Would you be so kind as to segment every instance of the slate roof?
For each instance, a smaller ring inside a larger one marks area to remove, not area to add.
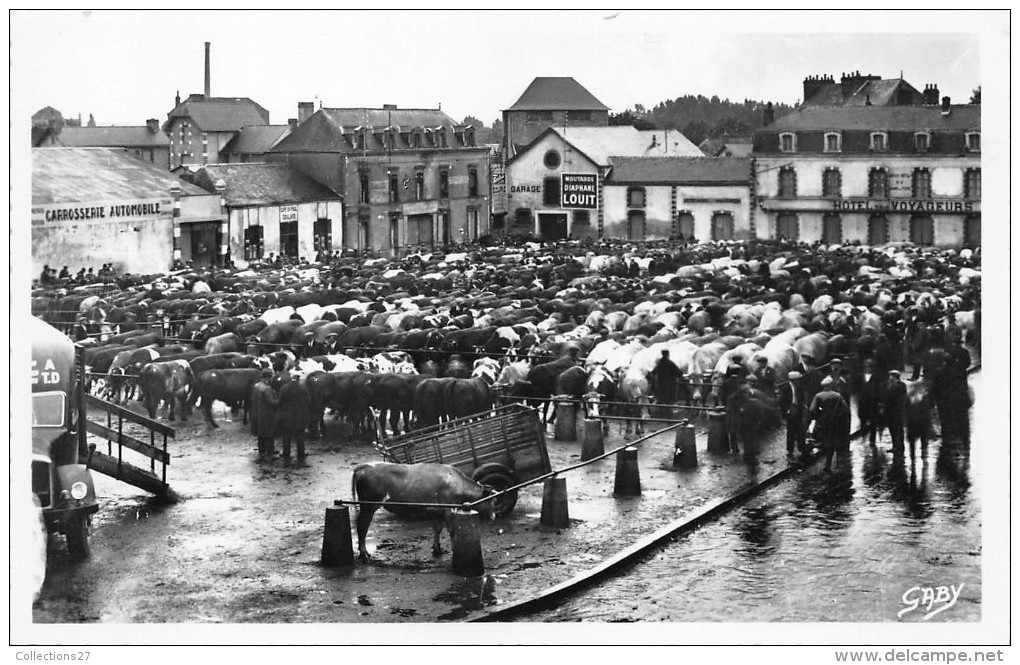
[[[247,125],[269,125],[269,112],[249,98],[238,98],[216,97],[207,100],[201,95],[192,95],[168,114],[168,122],[164,124],[164,132],[168,129],[169,121],[178,117],[189,117],[199,130],[208,132],[227,131],[237,131]]]
[[[953,105],[948,115],[943,114],[940,106],[840,106],[803,108],[783,116],[770,125],[764,127],[762,131],[795,130],[860,130],[867,129],[893,131],[956,131],[979,130],[981,123],[981,105]]]
[[[856,106],[865,106],[870,101],[871,105],[880,106],[888,106],[896,104],[897,90],[904,88],[914,99],[913,104],[923,104],[923,95],[903,79],[880,79],[863,81],[845,96],[839,81],[822,85],[817,92],[804,102],[804,106],[831,106],[835,105]]]
[[[267,153],[277,144],[290,133],[290,125],[254,125],[242,128],[238,134],[231,139],[221,151],[221,154],[248,154],[259,155]]]
[[[604,126],[602,127],[568,127],[565,131],[561,128],[553,127],[544,131],[530,144],[515,155],[511,162],[517,159],[550,132],[554,133],[582,153],[598,166],[611,166],[610,156],[651,157],[672,155],[679,156],[703,156],[702,152],[691,142],[677,130],[638,130],[631,126]]]
[[[150,132],[146,125],[140,126],[74,127],[65,126],[60,132],[54,135],[54,141],[56,145],[67,147],[169,147],[169,137],[162,131]]]
[[[750,159],[721,157],[624,157],[611,156],[613,167],[607,183],[626,183],[701,184],[712,185],[735,184],[748,184],[750,177]]]
[[[610,110],[572,77],[536,77],[516,102],[507,111],[536,110]]]
[[[395,148],[404,150],[419,149],[434,149],[429,142],[423,139],[422,148],[413,148],[408,142],[412,129],[422,129],[425,134],[442,127],[446,130],[447,148],[464,148],[463,142],[458,142],[454,129],[462,127],[442,111],[431,109],[404,109],[326,108],[317,111],[277,144],[271,151],[275,153],[300,152],[356,152],[355,130],[360,127],[374,130],[366,146],[366,150],[381,150],[385,148],[380,131],[390,126],[406,134],[398,137],[399,142]],[[484,146],[469,146],[473,148],[484,148]]]
[[[180,187],[182,196],[207,196],[209,192],[183,181],[160,166],[134,158],[125,149],[105,148],[32,148],[32,176],[31,180],[33,204],[98,201],[108,201],[168,197],[171,186],[175,184]]]
[[[223,180],[226,185],[225,196],[227,204],[232,206],[282,204],[330,200],[341,200],[341,196],[296,170],[284,164],[272,163],[208,164],[198,170],[195,176],[195,183],[207,191],[214,192],[216,181]]]

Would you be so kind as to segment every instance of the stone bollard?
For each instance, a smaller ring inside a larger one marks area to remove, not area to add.
[[[729,446],[726,433],[725,413],[721,411],[716,412],[710,412],[708,416],[708,441],[707,448],[708,452],[713,453],[727,454],[729,451]]]
[[[695,429],[693,425],[686,424],[677,429],[675,444],[675,450],[673,462],[674,468],[681,468],[688,469],[698,466],[695,433]]]
[[[565,528],[569,526],[569,518],[565,478],[554,477],[544,480],[543,497],[540,525],[557,528]]]
[[[354,557],[351,534],[350,509],[338,501],[326,508],[321,561],[322,566],[333,567],[353,565]]]
[[[587,461],[605,454],[602,426],[601,421],[596,419],[585,419],[583,422],[583,437],[580,461]]]
[[[638,464],[638,450],[633,447],[626,447],[617,454],[617,461],[614,490],[614,496],[639,496],[641,492],[640,478]]]
[[[480,526],[477,511],[465,507],[461,509],[452,509],[450,515],[450,529],[452,544],[452,568],[454,573],[466,577],[474,577],[484,574],[484,567],[482,554]]]
[[[554,439],[560,441],[576,441],[577,437],[576,430],[576,404],[571,401],[560,401],[572,399],[566,395],[560,395],[555,397],[556,419],[554,433]]]

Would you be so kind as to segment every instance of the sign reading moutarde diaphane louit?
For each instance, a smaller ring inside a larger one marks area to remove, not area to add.
[[[591,173],[562,173],[561,178],[561,207],[579,209],[597,209],[598,205],[597,180],[597,174]]]

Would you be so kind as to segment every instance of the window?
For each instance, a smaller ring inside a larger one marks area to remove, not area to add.
[[[371,247],[370,216],[366,213],[359,216],[358,222],[357,243],[355,248],[365,251],[369,250]]]
[[[713,214],[711,222],[711,234],[712,240],[732,240],[734,236],[734,223],[733,214],[726,212],[717,212]]]
[[[412,146],[417,149],[422,147],[422,137],[421,130],[415,130],[412,135]]]
[[[560,179],[557,177],[548,177],[543,180],[543,204],[549,206],[560,207]]]
[[[439,198],[449,198],[449,170],[444,168],[439,171]]]
[[[568,118],[576,122],[589,122],[591,119],[591,111],[580,111],[577,110],[573,111],[568,111]]]
[[[331,226],[331,220],[323,218],[315,220],[313,227],[314,247],[317,252],[322,251],[328,253],[332,251]]]
[[[561,163],[561,158],[559,153],[554,150],[548,150],[544,156],[543,160],[545,167],[552,170],[559,167]]]
[[[476,146],[476,133],[474,127],[468,127],[465,131],[465,145],[472,147]]]
[[[356,150],[365,150],[365,132],[359,132],[356,137]]]
[[[586,210],[575,210],[573,213],[572,228],[584,227],[578,230],[585,232],[590,225],[590,213]]]
[[[365,172],[359,172],[359,203],[366,204],[370,203],[370,182],[369,173]]]
[[[298,226],[297,222],[280,222],[280,255],[296,258],[299,256],[298,251]]]
[[[678,215],[677,224],[679,237],[683,240],[691,241],[695,239],[695,226],[693,214],[689,211],[681,211]]]
[[[444,129],[439,129],[436,134],[437,142],[437,147],[443,148],[447,148],[447,139],[446,134]]]
[[[526,117],[528,121],[534,121],[551,122],[553,119],[553,115],[552,111],[528,111]]]
[[[882,132],[874,132],[870,134],[870,150],[878,152],[885,152],[888,148],[888,137],[886,133]]]
[[[841,134],[837,132],[829,132],[824,134],[824,152],[841,152]]]
[[[889,193],[888,172],[883,168],[873,168],[869,171],[868,190],[868,196],[874,198],[889,198]]]
[[[473,167],[469,167],[468,172],[468,195],[472,197],[479,195],[478,186],[478,177],[477,168]]]
[[[780,152],[795,152],[797,147],[796,144],[796,134],[792,133],[782,133],[779,135],[780,147]]]
[[[642,187],[630,187],[627,191],[627,204],[629,208],[642,208],[646,206],[645,189]]]
[[[828,197],[837,198],[841,197],[841,173],[838,168],[826,168],[823,173],[822,188],[823,197]]]
[[[400,213],[391,212],[389,216],[389,244],[391,249],[395,250],[399,249],[399,225],[401,216]]]
[[[389,184],[388,188],[389,194],[389,202],[399,202],[399,174],[395,172],[390,172],[388,178]]]
[[[423,201],[425,197],[425,191],[424,172],[418,171],[415,176],[415,201]]]
[[[981,136],[979,132],[970,132],[965,135],[966,141],[966,150],[973,152],[979,152],[981,149]]]
[[[931,174],[929,170],[925,168],[915,168],[912,174],[911,188],[913,198],[927,199],[932,197],[931,182]]]
[[[795,197],[797,194],[797,186],[796,173],[794,169],[790,167],[785,167],[780,169],[779,173],[778,192],[778,197]]]
[[[914,147],[916,152],[926,152],[930,150],[931,140],[930,132],[917,132],[914,137]]]
[[[263,255],[263,226],[251,226],[244,229],[244,258],[246,261],[262,259]]]
[[[964,198],[978,201],[981,197],[981,168],[965,169],[964,178]]]

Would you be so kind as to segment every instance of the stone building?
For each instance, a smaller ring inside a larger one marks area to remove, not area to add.
[[[208,165],[199,168],[194,175],[194,183],[210,192],[221,191],[228,220],[226,232],[217,234],[218,229],[205,229],[208,244],[215,242],[221,253],[241,268],[274,254],[295,259],[304,258],[312,262],[320,250],[329,252],[342,246],[343,203],[339,195],[285,164],[275,163],[237,163]]]
[[[98,268],[105,263],[111,263],[119,271],[145,274],[168,271],[176,259],[186,262],[200,257],[200,240],[190,232],[192,227],[219,227],[226,222],[219,196],[182,181],[161,166],[138,160],[125,149],[97,148],[33,148],[32,153],[32,198],[31,227],[33,271],[38,272],[43,265]],[[215,257],[215,247],[209,246],[208,253]]]
[[[551,127],[569,128],[574,127],[607,127],[609,108],[571,77],[536,77],[513,105],[502,112],[504,135],[502,145],[503,153],[510,159],[547,129]]]
[[[144,126],[69,126],[55,127],[50,129],[33,142],[33,147],[97,147],[122,148],[136,158],[169,169],[169,137],[161,130],[158,119],[149,119]]]
[[[507,233],[517,235],[531,234],[546,240],[604,237],[605,205],[603,198],[603,185],[612,170],[615,157],[629,157],[702,156],[702,152],[677,130],[638,130],[630,126],[548,128],[507,162],[505,170],[508,214]],[[576,205],[564,200],[564,179],[578,175],[592,179],[593,200]],[[627,233],[614,225],[613,232]]]
[[[269,125],[269,112],[249,98],[210,97],[206,95],[192,94],[182,102],[178,95],[174,109],[168,115],[168,119],[162,127],[169,139],[170,169],[185,165],[214,164],[220,162],[220,153],[238,134],[245,127],[251,125]]]
[[[299,124],[266,155],[270,161],[285,163],[345,198],[342,238],[344,249],[395,254],[411,249],[471,241],[490,232],[489,207],[489,147],[476,145],[474,127],[458,124],[439,109],[399,109],[392,104],[379,108],[324,108],[312,113],[310,102],[299,104]]]
[[[745,158],[671,157],[615,157],[611,157],[612,169],[605,182],[603,196],[605,208],[604,237],[644,240],[671,238],[696,241],[746,239],[752,237],[750,210],[751,161]]]
[[[803,108],[767,124],[754,134],[754,151],[759,224],[767,227],[767,235],[810,242],[878,244],[903,241],[948,247],[980,245],[981,181],[981,114],[979,105],[952,105],[946,96],[939,105],[879,106],[824,106]]]

